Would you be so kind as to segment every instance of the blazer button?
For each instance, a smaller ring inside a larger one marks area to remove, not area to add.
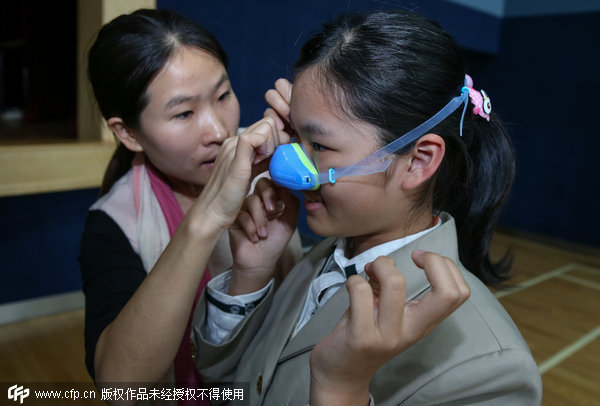
[[[197,349],[193,342],[190,340],[189,342],[191,350],[191,355],[193,360],[194,359],[195,361],[197,353]]]
[[[256,385],[257,393],[260,395],[262,391],[262,382],[263,378],[262,375],[259,375]]]

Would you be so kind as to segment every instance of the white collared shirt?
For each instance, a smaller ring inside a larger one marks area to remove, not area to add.
[[[347,268],[349,272],[348,276],[353,273],[362,274],[366,264],[371,262],[380,256],[386,256],[426,234],[441,225],[441,219],[437,218],[434,226],[421,232],[395,240],[378,245],[352,258],[345,257],[346,239],[340,236],[335,243],[333,253],[317,262],[316,267],[321,269],[318,276],[312,281],[300,316],[293,333],[294,337],[317,311],[321,307],[344,285],[347,279]],[[202,327],[205,338],[213,344],[220,344],[228,339],[242,320],[248,315],[260,299],[265,296],[273,280],[259,291],[237,296],[231,296],[227,294],[231,270],[211,280],[207,286],[207,295],[211,297],[213,302],[219,302],[219,307],[210,301],[207,302],[207,316],[205,325]],[[234,313],[224,309],[233,307]],[[246,311],[237,312],[237,309],[249,309]]]

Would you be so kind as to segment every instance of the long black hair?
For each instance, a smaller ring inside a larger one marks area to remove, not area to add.
[[[141,9],[132,13],[119,16],[103,26],[89,52],[88,65],[88,75],[97,103],[104,118],[120,117],[128,127],[139,129],[139,116],[149,102],[146,90],[151,81],[179,47],[184,46],[196,47],[207,51],[213,55],[227,68],[227,55],[218,41],[210,32],[194,22],[170,10]],[[120,143],[109,163],[100,190],[100,195],[107,193],[117,179],[130,169],[134,153]]]
[[[465,60],[457,44],[438,24],[422,16],[406,11],[384,11],[371,13],[343,15],[325,26],[304,45],[295,66],[297,75],[310,68],[315,71],[323,87],[338,100],[343,111],[353,117],[374,125],[378,130],[381,146],[385,145],[427,120],[459,93],[465,78]],[[449,212],[456,221],[461,262],[485,283],[494,284],[507,279],[512,260],[508,255],[495,264],[489,258],[489,247],[496,222],[510,191],[514,176],[514,152],[509,136],[493,111],[489,122],[472,112],[474,106],[469,102],[464,122],[463,137],[458,137],[462,107],[429,132],[441,135],[446,145],[445,157],[435,175],[425,184],[420,198],[413,209],[424,208],[431,200],[434,209]],[[404,154],[412,149],[413,143],[397,153]]]

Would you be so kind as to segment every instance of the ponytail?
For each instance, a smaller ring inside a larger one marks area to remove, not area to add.
[[[459,246],[460,261],[480,279],[487,284],[494,285],[508,279],[508,272],[512,264],[512,256],[508,253],[497,262],[491,262],[489,249],[495,226],[512,187],[515,170],[514,150],[509,135],[495,113],[491,113],[489,122],[472,113],[473,104],[469,104],[464,126],[468,129],[470,141],[467,145],[462,140],[455,137],[445,138],[447,146],[446,155],[442,164],[437,173],[434,182],[433,207],[450,213],[454,218],[456,223]]]
[[[106,194],[111,188],[117,180],[131,169],[135,152],[128,150],[123,144],[119,144],[115,150],[106,168],[100,189],[99,195],[100,197]]]

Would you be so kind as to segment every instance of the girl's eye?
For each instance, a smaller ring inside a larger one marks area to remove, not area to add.
[[[194,113],[190,110],[178,114],[173,118],[178,119],[185,119],[191,116]]]
[[[311,142],[312,147],[314,151],[321,151],[326,149],[327,148],[320,144],[315,142]]]
[[[226,91],[220,96],[219,96],[218,100],[219,102],[224,101],[231,95],[231,91]]]

